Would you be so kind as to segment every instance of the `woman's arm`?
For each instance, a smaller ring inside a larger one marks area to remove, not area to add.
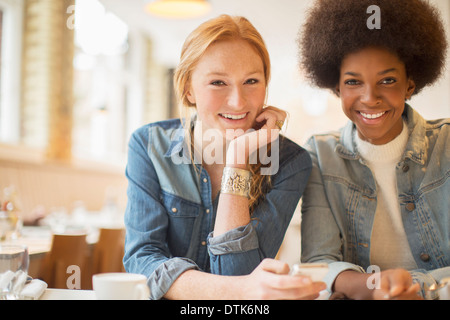
[[[265,123],[261,129],[236,137],[229,145],[226,156],[226,167],[247,170],[249,166],[249,156],[258,151],[258,149],[276,140],[279,136],[279,128],[274,124],[278,120],[285,120],[287,114],[283,110],[273,107],[266,107],[263,111],[255,120],[259,122]],[[241,196],[221,193],[218,206],[216,221],[214,229],[214,236],[218,236],[230,230],[246,225],[250,222],[249,206],[249,202],[248,198]]]
[[[289,268],[287,264],[280,261],[269,259],[265,259],[260,264],[251,274],[244,276],[223,276],[206,273],[200,271],[190,270],[184,273],[175,281],[164,298],[171,299],[179,299],[202,300],[208,299],[217,300],[221,299],[228,300],[257,300],[264,299],[268,300],[283,299],[313,299],[318,297],[320,291],[326,288],[323,283],[312,283],[308,277],[288,276]]]
[[[280,167],[277,173],[271,177],[272,187],[255,209],[251,217],[248,210],[249,202],[246,197],[221,193],[214,232],[208,241],[211,260],[211,272],[218,274],[231,275],[238,275],[249,274],[265,258],[274,258],[278,251],[286,231],[308,179],[311,167],[311,161],[307,152],[290,141],[280,142],[282,138],[272,143],[272,157],[276,151],[279,157]],[[235,140],[230,145],[229,150],[234,147],[244,146]],[[236,149],[238,155],[246,152],[246,150]],[[260,134],[257,130],[252,134]]]

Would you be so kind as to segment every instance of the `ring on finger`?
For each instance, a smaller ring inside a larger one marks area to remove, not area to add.
[[[276,120],[275,125],[275,126],[279,128],[279,130],[282,130],[283,124],[284,126],[284,121],[282,120]]]

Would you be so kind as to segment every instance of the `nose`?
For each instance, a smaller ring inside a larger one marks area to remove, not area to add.
[[[360,98],[360,102],[369,107],[373,107],[377,106],[382,103],[381,102],[381,98],[377,89],[376,86],[365,86]]]
[[[243,91],[243,89],[238,86],[236,86],[231,90],[229,95],[228,98],[228,106],[234,110],[238,111],[244,109],[246,104],[246,100],[245,95]]]

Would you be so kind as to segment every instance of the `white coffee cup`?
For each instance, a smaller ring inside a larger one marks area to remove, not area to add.
[[[93,275],[92,279],[93,283],[93,288],[95,292],[97,299],[102,300],[145,300],[149,299],[150,293],[149,288],[147,285],[147,280],[145,276],[140,274],[126,273],[104,273]]]

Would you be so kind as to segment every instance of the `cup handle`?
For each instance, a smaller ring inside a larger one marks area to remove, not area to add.
[[[148,300],[150,295],[150,291],[148,286],[145,284],[138,284],[136,287],[137,292],[138,300]]]

